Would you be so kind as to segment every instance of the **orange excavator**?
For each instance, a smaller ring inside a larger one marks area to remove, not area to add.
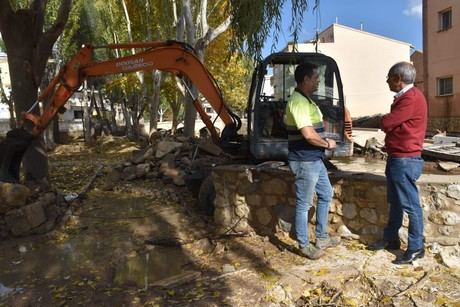
[[[33,139],[40,135],[72,95],[82,84],[86,78],[105,75],[140,71],[159,70],[172,73],[180,78],[187,77],[210,104],[225,125],[220,136],[196,96],[194,97],[186,85],[185,87],[193,99],[193,104],[210,133],[213,141],[224,149],[229,148],[233,150],[239,146],[247,149],[247,155],[256,161],[285,160],[287,156],[287,132],[283,123],[284,108],[289,97],[295,87],[294,72],[295,66],[303,62],[311,62],[318,66],[320,84],[317,91],[312,97],[322,111],[325,124],[326,137],[335,139],[338,145],[333,155],[350,155],[351,135],[352,131],[350,114],[345,107],[342,83],[337,63],[330,57],[317,53],[302,53],[284,52],[272,54],[260,62],[254,70],[247,105],[247,139],[242,141],[241,136],[237,133],[241,126],[241,119],[230,110],[224,101],[217,83],[210,73],[196,56],[192,47],[184,43],[175,41],[161,41],[141,43],[115,44],[99,47],[85,46],[66,64],[38,98],[37,103],[51,97],[40,117],[30,112],[35,104],[24,114],[22,127],[9,131],[5,140],[0,143],[0,181],[15,182],[19,181],[19,171],[22,158]],[[91,58],[95,48],[126,49],[138,48],[145,50],[136,54],[106,61],[96,62]]]
[[[36,103],[29,110],[23,114],[23,126],[9,131],[6,138],[0,145],[0,181],[11,182],[19,182],[19,171],[22,158],[33,139],[41,134],[67,101],[80,87],[85,79],[92,77],[112,74],[144,71],[159,70],[172,73],[179,78],[187,77],[211,105],[223,122],[225,126],[220,136],[209,117],[204,110],[199,101],[198,97],[194,97],[187,86],[184,86],[193,99],[193,104],[210,133],[214,142],[224,147],[235,139],[241,126],[241,119],[229,109],[224,101],[217,83],[210,73],[196,56],[192,47],[184,43],[175,41],[161,41],[157,42],[116,44],[99,47],[85,46],[66,64],[38,98]],[[106,61],[96,62],[92,59],[93,50],[97,48],[124,49],[142,48],[144,51],[135,54]],[[31,112],[38,102],[43,101],[51,95],[50,101],[44,108],[43,113],[38,117]]]

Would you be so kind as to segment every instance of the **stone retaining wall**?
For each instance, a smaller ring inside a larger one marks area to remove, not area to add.
[[[293,175],[287,168],[251,170],[250,166],[223,166],[215,169],[212,174],[216,193],[214,220],[220,227],[221,231],[232,229],[237,232],[242,232],[254,230],[259,233],[268,234],[281,231],[294,233],[292,225],[295,213],[295,192]],[[341,225],[345,225],[354,234],[358,235],[365,240],[380,238],[388,217],[385,178],[383,174],[378,175],[347,172],[339,172],[330,174],[334,189],[334,197],[330,207],[329,226],[331,231],[337,231]],[[442,245],[456,245],[460,240],[460,176],[423,175],[418,182],[424,214],[426,243],[437,242]],[[407,232],[408,220],[405,216],[401,233],[402,241],[407,240]],[[314,230],[313,226],[315,219],[314,210],[310,210],[310,234],[314,240]]]
[[[53,191],[45,192],[38,195],[32,195],[32,191],[24,185],[0,182],[0,240],[11,236],[15,237],[46,233],[54,228],[64,214],[68,206],[61,195]]]

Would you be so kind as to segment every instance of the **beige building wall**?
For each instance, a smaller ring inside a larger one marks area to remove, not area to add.
[[[460,132],[460,26],[460,1],[456,0],[423,0],[424,46],[424,64],[426,72],[424,80],[425,86],[425,95],[427,96],[429,107],[429,130],[433,131],[437,129],[452,132]],[[452,77],[453,85],[453,95],[439,96],[438,79],[448,77]],[[451,10],[451,28],[444,30],[441,29],[440,18],[440,14],[447,10]]]
[[[419,51],[416,51],[412,53],[410,57],[411,61],[416,69],[416,79],[414,85],[420,89],[423,93],[425,93],[424,84],[424,72],[423,53]]]
[[[333,24],[318,35],[320,41],[317,51],[335,59],[339,67],[344,88],[345,102],[353,117],[389,113],[394,94],[389,90],[386,81],[387,72],[394,63],[401,61],[410,61],[410,44],[360,30],[337,24]],[[315,52],[315,46],[311,43],[298,44],[298,52]]]

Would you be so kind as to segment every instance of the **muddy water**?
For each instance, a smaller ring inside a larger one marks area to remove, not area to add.
[[[138,288],[145,288],[148,283],[181,273],[190,261],[186,253],[179,247],[146,247],[144,240],[154,237],[178,237],[180,230],[178,226],[186,219],[178,209],[169,204],[165,207],[165,202],[137,196],[113,193],[93,192],[81,205],[81,210],[72,218],[64,231],[55,231],[52,235],[23,238],[1,243],[0,262],[0,283],[11,288],[16,287],[24,289],[36,288],[45,283],[56,284],[74,284],[83,280],[91,280],[96,284],[101,281],[110,285],[130,284]]]

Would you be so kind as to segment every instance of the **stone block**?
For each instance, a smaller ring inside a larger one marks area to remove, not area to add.
[[[231,223],[233,217],[231,208],[227,207],[220,208],[216,207],[214,213],[214,222],[218,225],[229,226]]]
[[[230,206],[228,199],[224,196],[220,194],[216,194],[216,198],[215,199],[214,204],[216,208],[225,208]]]
[[[129,166],[125,168],[124,168],[122,173],[121,176],[122,179],[127,181],[135,179],[137,176],[137,167],[135,166]]]
[[[386,197],[386,186],[382,185],[372,185],[368,187],[368,188],[365,192],[364,198],[371,202],[379,200],[387,198]]]
[[[345,222],[345,224],[347,227],[355,232],[359,232],[362,227],[362,225],[359,219],[354,219],[347,222]]]
[[[428,243],[433,243],[435,242],[443,246],[455,246],[460,242],[460,238],[456,237],[446,236],[439,236],[437,237],[425,236],[425,242]]]
[[[181,147],[182,147],[182,143],[178,142],[162,141],[157,144],[157,147],[155,157],[156,159],[160,159],[162,158],[168,154]]]
[[[343,212],[343,216],[348,219],[353,219],[357,214],[357,208],[355,204],[347,202],[348,203],[343,203],[342,208]]]
[[[287,184],[283,180],[276,178],[274,178],[270,180],[262,183],[262,191],[267,195],[286,195],[288,191],[287,188]]]
[[[20,184],[16,184],[0,182],[0,199],[2,200],[0,203],[0,214],[5,213],[10,210],[19,208],[25,205],[27,200],[31,193],[29,189],[25,186]]]
[[[360,210],[359,215],[364,219],[369,222],[373,224],[375,224],[378,222],[378,218],[377,213],[374,209],[366,208]]]
[[[342,185],[340,184],[335,184],[333,187],[333,191],[334,197],[340,199],[342,196]]]
[[[261,206],[263,204],[262,201],[262,197],[260,195],[256,194],[246,195],[246,201],[249,206],[254,207]]]
[[[460,224],[460,216],[458,213],[450,211],[438,211],[436,212],[431,212],[429,216],[428,217],[429,220],[434,223],[440,225],[448,225],[446,226],[452,225],[456,225]]]
[[[24,207],[23,208],[24,215],[25,215],[28,222],[31,228],[34,228],[38,226],[46,221],[46,217],[44,209],[39,201],[35,203],[31,204]]]
[[[250,210],[248,206],[244,203],[240,204],[235,207],[235,215],[239,217],[247,217],[249,213]]]
[[[246,200],[244,195],[241,195],[237,193],[234,196],[234,204],[235,206],[239,206],[246,205]]]
[[[7,225],[10,232],[15,236],[20,236],[27,235],[31,229],[31,227],[22,209],[18,209],[16,210],[12,210],[6,213],[5,216],[5,221]]]
[[[453,185],[449,185],[447,189],[447,194],[448,196],[453,198],[457,200],[460,200],[460,185],[458,184],[451,184]]]
[[[404,212],[403,215],[403,219],[402,226],[407,227],[409,226],[409,218],[407,214],[407,213]]]
[[[136,167],[136,177],[138,178],[142,178],[146,176],[146,175],[150,170],[150,164],[148,163],[141,163],[143,164],[138,164]]]
[[[270,212],[267,208],[258,208],[256,212],[256,216],[259,223],[265,226],[269,225],[272,219],[272,216]]]
[[[343,221],[342,220],[341,216],[335,215],[337,214],[332,214],[331,217],[332,217],[330,221],[331,221],[332,224],[342,224]]]
[[[234,231],[240,233],[246,233],[252,230],[248,223],[246,219],[241,219],[234,228]]]
[[[454,226],[440,226],[438,229],[439,234],[446,236],[456,236],[458,235],[458,231],[456,230]]]
[[[361,230],[361,234],[364,235],[371,236],[375,237],[380,238],[383,236],[383,229],[375,225],[366,225],[368,226],[364,226]]]
[[[267,195],[263,199],[263,205],[267,207],[273,207],[279,204],[280,203],[279,197]]]

